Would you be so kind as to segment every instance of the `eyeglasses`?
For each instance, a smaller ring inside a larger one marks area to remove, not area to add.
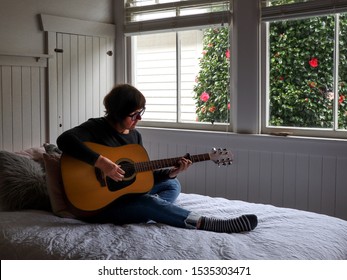
[[[141,120],[141,116],[144,114],[145,110],[145,108],[144,108],[140,111],[136,112],[129,115],[128,115],[131,119],[133,121],[137,120]]]

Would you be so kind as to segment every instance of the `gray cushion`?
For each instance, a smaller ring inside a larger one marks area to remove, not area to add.
[[[0,209],[5,210],[11,210],[32,209],[47,210],[51,209],[47,188],[45,173],[40,164],[31,159],[6,151],[0,151]]]

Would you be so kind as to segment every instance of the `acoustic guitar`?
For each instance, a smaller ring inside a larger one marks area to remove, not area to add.
[[[100,209],[106,206],[115,200],[126,194],[145,193],[149,192],[154,184],[153,171],[156,170],[176,166],[181,157],[150,161],[147,152],[141,145],[133,144],[126,145],[119,147],[110,147],[89,142],[84,143],[94,151],[106,157],[119,165],[125,172],[123,181],[117,182],[102,174],[101,170],[66,154],[63,154],[61,160],[61,170],[65,192],[69,201],[78,209],[86,211],[92,211]],[[192,161],[193,163],[211,160],[219,165],[228,165],[232,163],[233,159],[231,152],[224,149],[213,149],[210,153],[195,155],[186,154],[184,157]]]

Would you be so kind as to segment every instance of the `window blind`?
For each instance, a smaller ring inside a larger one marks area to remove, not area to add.
[[[135,35],[141,33],[151,32],[155,31],[174,30],[182,29],[192,27],[229,23],[231,18],[231,1],[221,0],[184,0],[180,1],[174,0],[125,0],[125,17],[124,30],[125,34]]]
[[[262,0],[262,9],[261,13],[263,21],[270,21],[293,18],[324,15],[338,13],[347,11],[347,1],[345,0],[284,0]]]

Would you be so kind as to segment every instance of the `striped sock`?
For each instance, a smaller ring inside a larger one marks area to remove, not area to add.
[[[231,233],[238,233],[252,230],[256,227],[258,223],[257,216],[252,214],[247,215],[243,215],[239,217],[230,219],[220,219],[204,217],[201,217],[200,221],[200,225],[198,229],[203,230],[218,232]]]

